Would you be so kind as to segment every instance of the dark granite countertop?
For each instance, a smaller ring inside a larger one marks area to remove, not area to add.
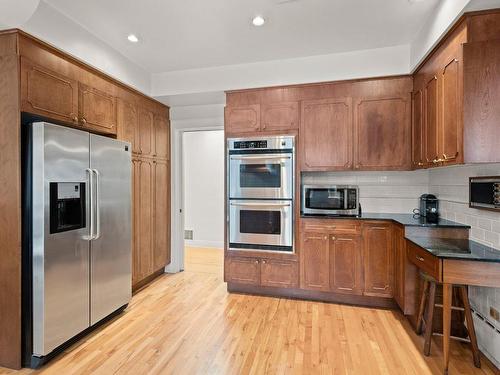
[[[424,237],[410,236],[406,236],[407,241],[408,240],[439,258],[448,259],[465,260],[491,262],[500,263],[500,251],[490,247],[468,239],[438,238]]]
[[[428,223],[424,218],[411,214],[376,213],[362,213],[362,216],[335,216],[311,214],[301,214],[301,217],[306,218],[312,218],[316,217],[321,218],[347,219],[370,220],[391,220],[405,226],[430,227],[449,228],[470,228],[469,225],[458,223],[444,219],[439,219],[438,223]]]

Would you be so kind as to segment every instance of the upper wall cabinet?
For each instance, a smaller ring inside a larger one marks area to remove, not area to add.
[[[77,81],[36,64],[25,58],[21,58],[21,110],[27,112],[62,121],[78,123],[78,83]]]
[[[302,141],[301,164],[303,170],[340,170],[352,168],[353,133],[352,122],[352,100],[349,98],[338,98],[336,99],[310,100],[302,102],[302,116],[300,130],[300,137]]]
[[[263,131],[274,131],[295,129],[298,128],[299,123],[298,112],[298,102],[281,102],[283,103],[261,104],[261,127]]]
[[[412,158],[413,168],[417,169],[425,166],[424,159],[425,161],[423,138],[424,140],[424,126],[423,119],[424,121],[423,110],[423,92],[421,89],[415,91],[412,96]]]
[[[411,129],[411,98],[409,94],[405,96],[374,98],[361,98],[356,100],[354,120],[355,138],[355,152],[354,163],[355,169],[372,170],[402,170],[410,168],[411,158],[410,151]]]
[[[120,99],[117,103],[117,108],[118,138],[122,140],[130,142],[132,146],[132,152],[136,154],[140,153],[139,152],[138,135],[138,115],[137,106],[133,104],[126,101]]]
[[[154,133],[155,147],[155,151],[154,155],[160,158],[169,159],[170,150],[169,147],[169,123],[166,117],[163,115],[154,114]]]
[[[100,90],[80,83],[79,86],[79,116],[80,120],[84,126],[102,133],[116,134],[117,122],[116,101],[116,97]]]
[[[279,102],[277,103],[254,104],[243,106],[229,106],[225,108],[225,122],[226,132],[231,134],[246,133],[254,133],[259,134],[262,132],[267,132],[286,131],[299,128],[299,106],[298,102]]]
[[[256,104],[252,105],[237,107],[225,107],[225,124],[227,132],[236,133],[247,133],[256,132],[260,130],[260,105]]]

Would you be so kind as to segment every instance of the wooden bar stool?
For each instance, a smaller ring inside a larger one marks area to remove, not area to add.
[[[424,344],[424,355],[429,357],[430,353],[432,335],[444,336],[442,334],[433,332],[434,307],[438,307],[442,308],[444,305],[435,303],[436,287],[440,283],[430,276],[422,272],[420,273],[424,281],[419,310],[416,329],[419,336],[422,332],[422,327],[425,323]],[[453,306],[450,309],[464,312],[467,325],[468,339],[452,336],[450,338],[470,343],[472,348],[473,358],[475,367],[480,368],[480,355],[477,343],[473,320],[468,297],[466,286],[462,285],[452,285],[452,288],[458,291],[458,294],[462,301],[464,308]],[[427,303],[427,313],[425,319],[424,318]]]

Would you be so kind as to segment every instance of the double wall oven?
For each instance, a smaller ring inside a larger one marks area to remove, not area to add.
[[[295,164],[295,140],[293,136],[276,136],[264,138],[227,139],[227,163],[228,199],[227,206],[228,242],[230,250],[248,250],[294,252],[294,202]]]

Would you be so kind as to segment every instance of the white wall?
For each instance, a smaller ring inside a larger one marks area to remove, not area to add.
[[[183,139],[184,199],[184,226],[186,230],[193,230],[193,240],[186,240],[187,246],[223,248],[224,240],[224,131],[212,131],[184,132]]]
[[[124,83],[129,85],[142,92],[149,95],[151,91],[151,74],[140,67],[95,36],[90,32],[43,1],[40,1],[38,8],[30,19],[19,28],[79,59]]]

